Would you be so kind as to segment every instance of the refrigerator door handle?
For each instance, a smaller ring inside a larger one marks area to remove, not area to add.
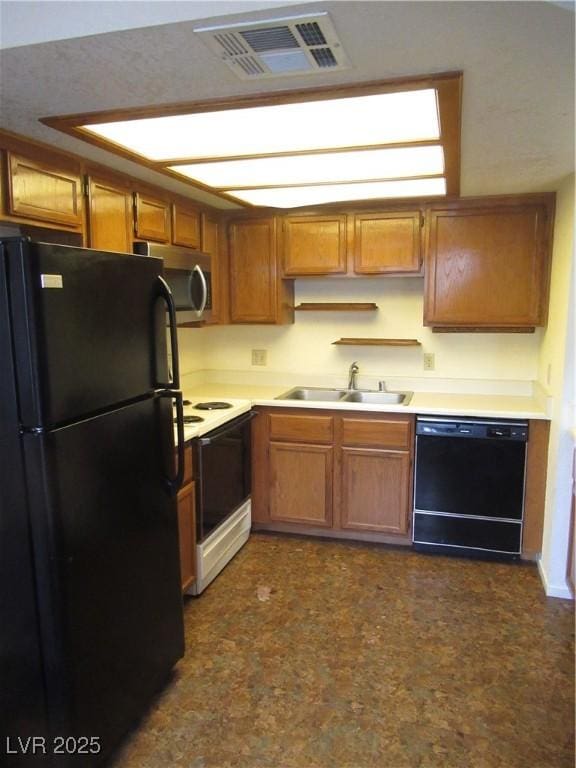
[[[183,484],[184,474],[184,425],[183,396],[181,391],[171,390],[164,390],[156,394],[161,398],[168,398],[176,401],[176,414],[177,418],[176,422],[177,430],[177,464],[175,473],[173,477],[166,477],[165,482],[171,495],[175,496]]]
[[[170,340],[172,371],[171,381],[167,383],[161,383],[160,386],[164,386],[171,390],[179,391],[180,385],[179,360],[178,353],[177,330],[176,311],[172,294],[168,285],[162,276],[157,277],[158,296],[165,301],[169,318]]]

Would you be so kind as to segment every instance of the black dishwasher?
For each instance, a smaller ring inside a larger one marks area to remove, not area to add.
[[[528,425],[525,421],[416,417],[416,453],[414,495],[413,541],[414,549],[470,556],[479,556],[511,559],[519,557],[521,549],[524,497],[526,444],[528,439]]]

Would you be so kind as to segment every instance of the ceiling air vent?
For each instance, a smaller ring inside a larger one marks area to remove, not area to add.
[[[208,46],[223,61],[242,79],[260,79],[284,75],[309,74],[348,68],[350,64],[327,13],[317,13],[253,22],[242,22],[201,27],[194,30]]]

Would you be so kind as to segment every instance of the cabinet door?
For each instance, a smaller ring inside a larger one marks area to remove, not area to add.
[[[359,274],[412,273],[418,273],[421,266],[421,222],[423,218],[420,210],[358,214],[354,215],[354,271]]]
[[[545,206],[520,204],[506,207],[464,207],[452,209],[432,209],[427,226],[426,271],[424,324],[435,326],[476,327],[531,327],[545,323],[549,266],[546,243],[547,220]]]
[[[346,223],[347,219],[346,215],[333,215],[328,217],[320,216],[286,217],[283,222],[283,274],[290,277],[297,276],[337,274],[346,272]]]
[[[228,284],[225,255],[220,247],[218,221],[203,212],[201,222],[201,247],[203,252],[210,254],[211,258],[211,274],[212,308],[209,324],[222,324],[227,321],[228,313]]]
[[[409,452],[372,449],[342,448],[342,462],[341,527],[346,530],[367,531],[395,534],[406,534],[408,530],[409,511],[410,463]]]
[[[283,284],[278,273],[277,264],[276,224],[274,217],[233,222],[230,226],[229,233],[230,255],[230,312],[232,323],[279,323],[293,321],[293,288]]]
[[[94,249],[132,253],[133,228],[133,218],[132,195],[130,191],[117,186],[104,180],[90,178],[88,182],[89,208],[89,246]]]
[[[144,195],[135,192],[136,217],[135,226],[135,234],[139,239],[156,241],[161,242],[168,242],[170,238],[170,227],[169,204],[164,201]]]
[[[8,212],[13,215],[43,222],[55,223],[76,229],[82,229],[82,185],[80,175],[53,167],[40,161],[33,161],[9,152],[8,169]]]
[[[195,580],[196,574],[195,551],[195,483],[193,482],[183,487],[179,492],[177,500],[179,536],[180,562],[182,591],[186,591]]]
[[[177,245],[188,247],[195,249],[200,249],[200,215],[198,211],[190,208],[187,208],[175,203],[172,207],[172,242]]]
[[[333,494],[333,447],[304,444],[295,444],[271,443],[269,455],[270,469],[270,521],[297,523],[330,528],[332,524]]]

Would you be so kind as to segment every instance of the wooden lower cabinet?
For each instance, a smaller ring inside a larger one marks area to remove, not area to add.
[[[327,527],[332,527],[333,471],[333,447],[298,443],[292,444],[270,443],[270,499],[269,510],[270,520]]]
[[[178,493],[177,502],[180,561],[182,591],[186,592],[196,579],[196,562],[195,558],[196,538],[195,507],[195,483],[193,479],[194,473],[192,461],[192,448],[188,444],[185,449],[185,459],[184,482],[182,487]]]
[[[363,413],[361,417],[353,412],[273,408],[260,410],[253,427],[253,481],[252,508],[254,528],[304,533],[342,538],[409,543],[414,431],[414,417],[410,415]]]
[[[195,483],[193,482],[183,487],[179,492],[177,501],[180,555],[181,581],[183,593],[194,583],[196,570],[195,557]]]
[[[411,460],[409,451],[396,451],[350,448],[342,448],[342,464],[341,528],[346,530],[369,531],[393,534],[408,534],[410,473]]]

